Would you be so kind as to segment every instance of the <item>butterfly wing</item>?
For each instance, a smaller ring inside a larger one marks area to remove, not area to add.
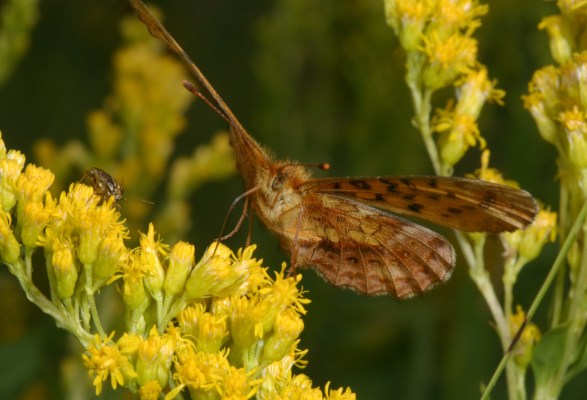
[[[316,179],[306,182],[300,189],[304,192],[321,193],[336,197],[354,199],[382,209],[405,215],[414,216],[451,228],[469,232],[486,232],[494,234],[523,228],[532,222],[538,210],[536,202],[530,194],[520,189],[479,180],[453,177],[425,176],[407,176],[403,177],[345,178]]]
[[[428,229],[375,208],[349,199],[335,196],[312,193],[306,193],[303,197],[301,208],[296,208],[295,212],[301,213],[298,224],[289,228],[293,231],[281,237],[284,247],[291,249],[296,267],[312,267],[327,280],[336,286],[347,287],[363,294],[374,295],[389,294],[402,299],[412,297],[428,290],[437,284],[446,281],[451,275],[455,261],[454,251],[450,243],[440,235]]]

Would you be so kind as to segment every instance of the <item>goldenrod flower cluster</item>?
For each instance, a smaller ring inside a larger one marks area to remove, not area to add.
[[[233,252],[222,243],[213,243],[196,262],[194,245],[181,241],[170,247],[162,243],[151,223],[146,234],[142,234],[138,248],[126,248],[125,241],[129,235],[112,197],[106,199],[95,195],[93,188],[81,183],[74,183],[56,198],[48,192],[54,178],[52,171],[25,163],[25,157],[18,151],[7,150],[0,138],[0,259],[17,278],[30,299],[79,340],[86,349],[83,360],[98,394],[102,392],[104,384],[109,381],[113,389],[122,387],[137,393],[141,399],[176,398],[182,391],[189,392],[192,398],[221,399],[247,399],[255,396],[259,399],[354,399],[355,395],[348,389],[314,389],[307,376],[293,374],[293,367],[304,365],[303,356],[307,352],[298,348],[307,301],[298,285],[302,276],[288,277],[284,275],[285,265],[272,279],[260,261],[253,256],[255,245]],[[96,298],[111,285],[116,285],[124,307],[123,333],[118,336],[102,323]],[[41,292],[32,280],[34,251],[43,251],[50,288],[48,295]]]
[[[50,139],[39,140],[35,145],[35,155],[42,165],[52,169],[57,174],[56,190],[65,190],[65,183],[92,167],[98,167],[106,171],[123,184],[126,198],[120,205],[130,226],[138,228],[146,216],[155,208],[157,213],[153,218],[162,233],[169,239],[178,240],[190,227],[189,206],[186,201],[196,188],[204,182],[229,176],[235,172],[234,156],[226,133],[217,133],[209,143],[197,147],[191,156],[185,156],[172,160],[176,138],[183,132],[186,125],[186,110],[195,97],[181,86],[181,81],[188,78],[181,62],[166,52],[164,45],[151,36],[143,25],[133,15],[121,20],[121,34],[124,44],[113,56],[113,87],[102,108],[90,112],[87,118],[87,133],[89,145],[74,140],[59,148]],[[164,197],[158,200],[156,207],[152,207],[142,200],[148,199],[163,182],[167,185]]]
[[[415,123],[423,135],[428,151],[437,173],[447,175],[452,174],[452,168],[464,155],[469,148],[477,145],[481,148],[485,148],[485,141],[481,135],[476,122],[483,106],[487,100],[493,100],[499,103],[504,95],[503,91],[495,89],[495,82],[489,80],[486,68],[477,61],[477,41],[471,36],[480,25],[479,17],[487,13],[488,7],[474,0],[384,0],[387,22],[393,29],[406,53],[406,80],[411,91],[417,115]],[[455,87],[455,98],[450,100],[443,109],[439,109],[436,116],[430,121],[431,107],[430,100],[435,91],[450,86]],[[435,145],[431,138],[432,130],[440,134]]]

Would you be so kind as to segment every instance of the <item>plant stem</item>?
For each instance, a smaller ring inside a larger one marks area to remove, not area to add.
[[[587,215],[587,202],[585,202],[582,207],[580,212],[552,266],[533,302],[529,308],[526,315],[526,322],[531,321],[536,311],[551,285],[561,267],[565,262],[568,253],[578,234],[580,228],[582,227]],[[511,355],[512,351],[507,351],[503,356],[499,364],[493,374],[482,395],[481,400],[487,400],[506,364]]]

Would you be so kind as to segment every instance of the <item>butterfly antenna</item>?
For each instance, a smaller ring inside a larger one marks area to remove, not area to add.
[[[230,124],[244,131],[244,129],[224,101],[212,86],[202,72],[183,49],[176,41],[161,23],[150,11],[141,0],[130,0],[131,5],[137,14],[138,18],[146,25],[151,35],[163,41],[182,59],[189,70],[194,76],[198,82],[212,98],[218,107],[224,114],[224,118],[230,121]]]
[[[182,83],[185,89],[186,89],[191,93],[202,100],[214,111],[230,124],[232,123],[229,117],[222,111],[217,107],[193,85],[190,81],[184,80]]]
[[[303,166],[308,167],[317,168],[321,170],[326,171],[330,170],[330,164],[328,163],[308,163],[290,162],[292,163],[287,163],[282,166],[282,168],[285,168],[291,166]]]

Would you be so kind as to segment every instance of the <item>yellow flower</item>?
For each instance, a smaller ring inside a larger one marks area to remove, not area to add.
[[[96,388],[96,395],[100,394],[102,390],[102,384],[110,377],[112,388],[116,389],[118,385],[123,385],[127,384],[129,379],[135,378],[136,374],[127,356],[121,353],[116,344],[112,343],[112,338],[115,334],[113,333],[103,340],[99,335],[95,335],[94,339],[88,344],[87,353],[82,356],[85,366],[88,370],[90,377],[94,377],[93,384]]]
[[[547,106],[545,103],[544,95],[539,92],[531,92],[530,94],[522,96],[524,102],[524,106],[530,113],[534,119],[542,138],[549,143],[554,144],[558,143],[558,127],[554,119],[549,115]]]
[[[123,287],[122,289],[123,299],[130,312],[137,312],[140,310],[145,310],[150,302],[150,299],[146,292],[145,287],[143,283],[143,279],[145,275],[145,270],[137,254],[133,253],[129,258],[127,263],[123,264],[122,269]]]
[[[557,63],[562,64],[570,60],[575,46],[572,33],[569,25],[562,15],[552,15],[544,18],[538,25],[539,29],[544,29],[547,31],[550,41],[550,50],[553,57]]]
[[[469,36],[480,24],[479,17],[488,13],[488,5],[479,5],[476,1],[466,0],[437,0],[434,16],[434,21],[431,27],[434,31],[445,30],[449,32],[453,32],[459,30],[464,30]]]
[[[165,387],[168,382],[172,362],[172,358],[174,354],[175,338],[167,334],[159,335],[154,325],[149,334],[149,337],[142,341],[138,349],[136,365],[137,381],[141,386],[153,381],[158,382],[161,387]]]
[[[206,251],[201,259],[192,271],[189,278],[186,283],[185,295],[188,300],[205,298],[211,296],[223,297],[235,292],[248,278],[247,263],[238,264],[234,262],[235,258],[231,250],[222,244],[218,243],[213,243]]]
[[[394,0],[384,0],[386,21],[390,25],[398,37],[403,48],[407,51],[415,51],[419,48],[422,38],[422,33],[428,18],[433,10],[426,1]]]
[[[124,244],[122,235],[116,230],[110,230],[100,245],[98,253],[98,257],[92,268],[93,278],[95,287],[97,288],[111,279],[117,271],[119,271],[130,256],[129,251]]]
[[[551,65],[543,68],[535,72],[529,84],[529,90],[530,94],[535,93],[540,93],[541,99],[544,103],[549,116],[554,117],[558,116],[558,109],[560,102],[560,69],[559,69]]]
[[[230,322],[232,339],[235,346],[244,349],[252,345],[264,336],[264,329],[263,322],[269,306],[268,303],[261,302],[256,298],[251,299],[244,297],[242,298],[234,298],[231,303],[231,311]]]
[[[32,201],[41,202],[45,196],[45,194],[52,184],[55,177],[52,172],[44,168],[38,167],[33,164],[28,164],[25,169],[24,173],[20,174],[17,179],[15,184],[19,205],[24,206],[24,202]]]
[[[278,392],[282,399],[287,399],[322,400],[323,398],[321,390],[317,388],[312,388],[312,382],[306,375],[300,374],[292,377],[292,379]]]
[[[262,359],[264,363],[268,364],[274,361],[280,360],[290,352],[290,348],[296,341],[304,327],[303,321],[293,309],[288,309],[276,315],[273,332],[266,340],[263,349],[263,354]]]
[[[574,165],[579,169],[587,168],[587,125],[585,112],[579,110],[577,106],[574,106],[573,109],[561,112],[559,116],[559,120],[566,134],[568,142],[568,148],[569,158]]]
[[[173,247],[169,256],[167,272],[166,272],[164,284],[164,290],[168,296],[176,295],[182,291],[189,274],[191,271],[194,264],[195,247],[191,244],[183,242],[179,242]]]
[[[158,400],[162,392],[162,388],[158,381],[154,380],[141,385],[139,389],[139,396],[141,400]]]
[[[50,264],[52,268],[52,272],[54,276],[55,290],[57,294],[61,299],[73,296],[78,277],[78,267],[75,262],[73,244],[67,239],[64,240],[57,240],[53,243],[51,253]]]
[[[257,380],[251,379],[255,372],[254,370],[247,373],[243,368],[235,368],[234,366],[230,366],[230,368],[227,372],[223,380],[219,386],[219,390],[222,400],[245,400],[251,398],[257,391],[262,380],[258,379]]]
[[[299,273],[294,277],[285,277],[284,273],[286,266],[284,263],[280,272],[276,274],[275,280],[268,279],[268,285],[260,289],[261,298],[264,305],[265,311],[263,318],[263,326],[264,332],[268,332],[272,330],[274,325],[275,319],[278,314],[290,307],[298,313],[302,314],[306,313],[304,305],[311,302],[307,299],[303,298],[303,292],[298,289],[297,285],[303,277]]]
[[[500,171],[494,168],[489,168],[489,159],[491,154],[489,149],[485,149],[481,155],[481,167],[477,169],[472,177],[489,182],[505,185],[516,188],[519,188],[519,184],[515,181],[511,180],[506,180],[503,176]]]
[[[12,220],[10,214],[0,210],[0,254],[4,263],[11,264],[17,261],[20,256],[20,245],[14,236],[11,226]]]
[[[469,37],[459,34],[455,34],[447,38],[443,38],[437,35],[433,34],[425,37],[423,51],[427,58],[427,62],[422,76],[424,84],[431,89],[437,89],[442,88],[452,83],[460,74],[465,73],[475,66],[477,53],[477,41]]]
[[[523,330],[518,339],[518,343],[513,347],[513,357],[517,365],[523,368],[527,367],[531,361],[534,347],[541,340],[541,333],[538,327],[534,323],[530,322],[523,327]],[[515,336],[526,321],[526,315],[521,306],[516,306],[516,312],[510,316],[510,330],[512,335]]]
[[[469,148],[479,143],[479,146],[482,150],[486,144],[485,140],[481,135],[476,122],[476,117],[465,114],[458,114],[455,109],[454,111],[450,102],[445,110],[437,110],[437,114],[432,122],[434,131],[439,132],[440,136],[438,143],[442,160],[444,164],[452,167],[461,159]]]
[[[0,205],[4,211],[11,211],[16,204],[16,182],[24,166],[25,158],[19,151],[9,150],[4,157],[0,158]]]
[[[160,291],[163,285],[165,276],[165,272],[158,255],[166,255],[168,250],[168,246],[155,239],[155,233],[153,224],[150,223],[147,235],[141,233],[140,248],[140,260],[144,270],[145,276],[144,282],[146,287],[152,294]]]
[[[179,385],[169,393],[166,399],[176,395],[182,390],[187,387],[192,398],[205,398],[220,399],[219,390],[219,383],[223,381],[230,369],[230,365],[225,354],[220,352],[212,353],[195,352],[192,347],[186,347],[184,352],[178,352],[178,356],[174,363],[176,372],[173,377]]]
[[[224,343],[228,340],[229,334],[227,327],[227,315],[216,315],[206,312],[203,304],[197,304],[193,306],[185,308],[178,316],[178,320],[181,330],[189,337],[193,337],[196,348],[199,351],[210,353],[219,351]]]
[[[521,233],[521,238],[518,245],[518,254],[529,262],[538,256],[544,245],[548,242],[552,242],[555,240],[557,231],[556,226],[557,214],[548,210],[541,209],[536,216],[534,222]]]
[[[83,264],[92,264],[96,262],[99,256],[99,250],[104,238],[108,232],[114,232],[119,235],[126,236],[126,229],[122,224],[118,210],[113,205],[114,198],[110,197],[107,201],[100,205],[95,205],[78,209],[73,216],[73,220],[79,235],[79,244],[78,257]]]
[[[52,201],[47,201],[51,205],[47,208],[40,202],[27,202],[24,207],[23,214],[23,219],[21,222],[22,229],[21,234],[22,243],[27,247],[31,248],[36,247],[39,236],[41,235],[51,216],[51,209]],[[50,196],[48,192],[46,196]]]
[[[330,382],[327,382],[324,390],[325,394],[325,398],[329,400],[356,400],[356,394],[352,392],[350,388],[347,387],[344,391],[340,388],[335,390],[330,388]]]

